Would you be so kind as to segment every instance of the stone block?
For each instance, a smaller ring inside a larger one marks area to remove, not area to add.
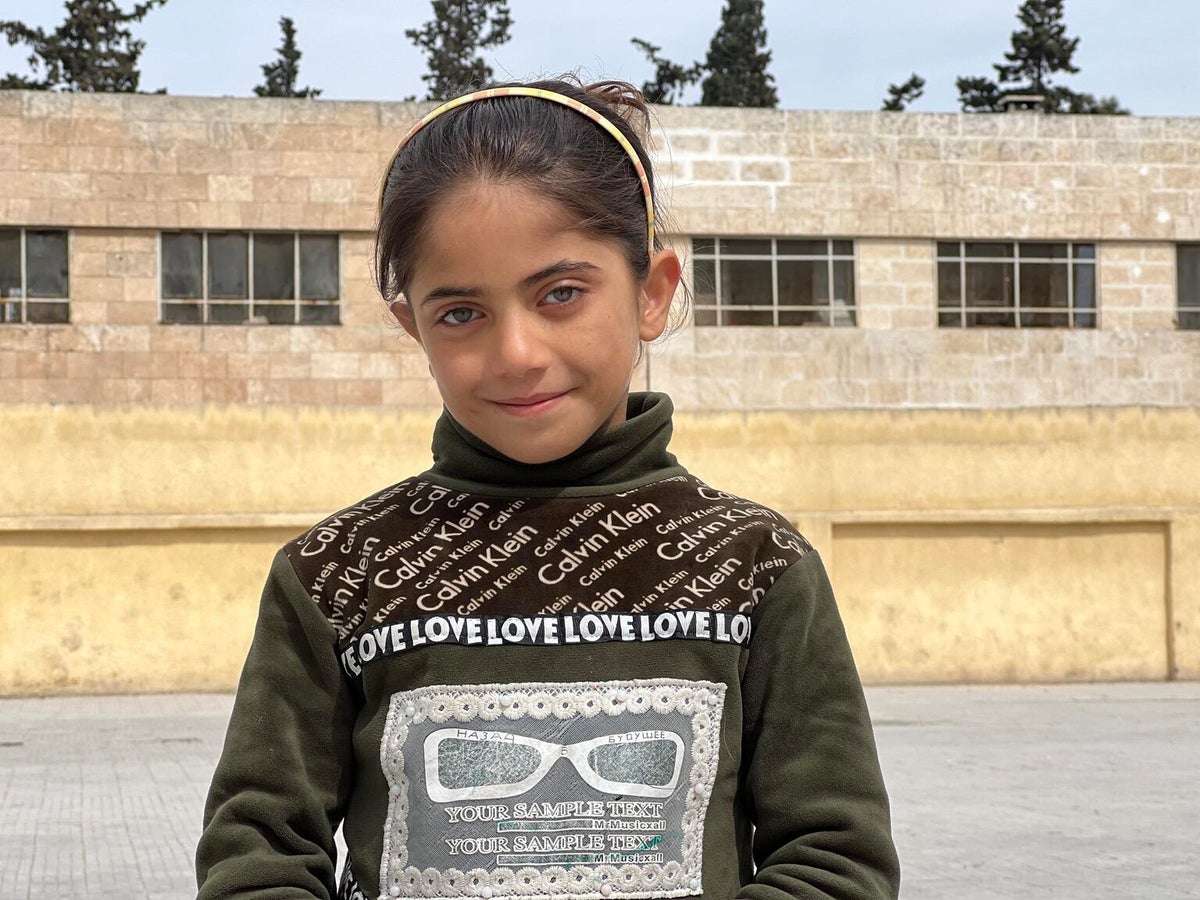
[[[717,181],[730,182],[735,180],[735,166],[733,161],[723,160],[696,160],[691,163],[690,178],[696,181]]]
[[[346,178],[311,178],[309,182],[309,193],[308,198],[311,202],[320,203],[349,204],[354,198],[354,183],[352,179]]]
[[[202,384],[202,402],[207,403],[230,404],[241,404],[247,402],[247,388],[245,383],[241,381],[228,380],[206,381]]]

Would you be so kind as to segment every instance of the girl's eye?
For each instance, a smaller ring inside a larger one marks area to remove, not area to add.
[[[467,307],[457,307],[448,310],[439,316],[437,320],[440,324],[455,326],[465,325],[474,320],[478,314],[477,310]]]
[[[555,305],[568,303],[576,299],[583,293],[582,289],[574,286],[566,285],[561,285],[550,290],[546,295],[546,299]]]

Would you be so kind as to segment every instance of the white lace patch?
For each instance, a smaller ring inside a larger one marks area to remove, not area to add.
[[[623,681],[430,687],[392,695],[380,757],[391,790],[380,875],[381,897],[449,898],[454,897],[596,900],[701,895],[704,821],[717,764],[725,685],[708,682],[656,679]]]

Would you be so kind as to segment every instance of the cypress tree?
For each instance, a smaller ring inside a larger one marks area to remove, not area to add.
[[[1128,114],[1114,97],[1097,98],[1090,94],[1076,92],[1067,87],[1051,83],[1057,73],[1076,74],[1079,70],[1072,61],[1080,39],[1068,37],[1064,17],[1064,0],[1025,0],[1018,9],[1017,17],[1022,27],[1011,34],[1011,50],[1005,53],[1006,63],[996,64],[997,82],[981,77],[959,77],[956,82],[963,111],[992,112],[1002,110],[1000,100],[1005,93],[1017,93],[1041,95],[1041,110],[1050,113],[1087,113]]]
[[[766,49],[767,33],[764,22],[763,0],[727,0],[721,15],[721,22],[711,41],[703,67],[706,74],[702,83],[701,106],[760,107],[777,107],[778,100],[773,77],[767,70],[772,54]]]
[[[321,94],[321,90],[306,87],[302,89],[296,88],[301,53],[296,46],[294,21],[288,17],[281,17],[279,24],[282,32],[282,45],[277,48],[278,58],[273,62],[261,66],[265,83],[254,88],[254,93],[260,97],[316,98]]]
[[[888,88],[888,96],[884,99],[881,109],[885,111],[904,111],[908,105],[921,97],[924,91],[925,80],[915,73],[912,73],[909,79],[901,85],[890,84]]]
[[[508,42],[512,20],[506,0],[431,0],[433,18],[418,29],[407,29],[405,35],[426,55],[428,72],[421,78],[427,85],[427,100],[444,100],[490,81],[494,72],[478,53],[482,50]]]
[[[704,71],[699,63],[694,63],[690,66],[684,66],[660,56],[661,47],[634,37],[631,42],[640,49],[655,68],[654,79],[642,84],[641,90],[648,102],[659,104],[676,104],[680,99],[684,89],[698,81]]]
[[[147,0],[135,4],[131,12],[124,12],[114,0],[66,0],[66,20],[52,32],[30,27],[19,21],[0,21],[0,31],[11,46],[22,42],[32,50],[28,59],[33,72],[33,77],[10,73],[0,80],[0,88],[52,90],[75,92],[138,92],[140,77],[138,61],[145,42],[133,39],[129,24],[141,21],[150,10],[165,4],[167,0]]]

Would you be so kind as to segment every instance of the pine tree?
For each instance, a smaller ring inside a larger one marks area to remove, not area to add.
[[[901,85],[890,84],[888,88],[888,97],[884,99],[881,109],[885,111],[903,111],[913,102],[921,97],[924,92],[925,80],[915,73],[912,73],[909,79]]]
[[[276,61],[261,66],[265,83],[254,88],[255,94],[260,97],[316,98],[321,94],[321,90],[306,87],[302,89],[296,88],[301,53],[296,46],[295,37],[296,33],[293,20],[285,15],[279,22],[282,34],[282,44],[277,49],[278,56]]]
[[[727,0],[721,15],[721,23],[711,41],[703,67],[706,74],[702,83],[701,106],[760,107],[777,107],[778,100],[773,77],[767,70],[772,54],[766,48],[767,34],[764,22],[763,0]]]
[[[634,38],[630,41],[640,49],[655,68],[654,80],[644,82],[641,89],[648,102],[659,104],[675,104],[680,100],[685,89],[699,80],[703,73],[703,67],[698,63],[694,63],[690,66],[684,66],[660,56],[661,48],[638,38]]]
[[[427,84],[427,100],[444,100],[490,81],[494,72],[478,53],[482,50],[508,42],[512,21],[507,0],[430,0],[434,17],[419,29],[407,29],[405,35],[426,55],[428,71],[421,79]]]
[[[1011,34],[1012,49],[1004,54],[1007,62],[992,66],[998,75],[996,83],[984,77],[959,77],[956,82],[963,111],[992,112],[1002,110],[1001,97],[1009,92],[1042,96],[1041,109],[1046,112],[1128,114],[1114,97],[1096,98],[1090,94],[1078,93],[1067,87],[1053,84],[1052,77],[1059,73],[1076,74],[1079,70],[1072,61],[1080,39],[1068,37],[1064,20],[1064,0],[1024,0],[1016,16],[1023,27]]]
[[[144,41],[133,40],[129,25],[142,20],[149,11],[165,4],[168,0],[147,0],[135,4],[131,12],[124,12],[114,0],[68,0],[64,3],[67,13],[65,21],[49,34],[40,28],[32,28],[19,21],[0,21],[0,30],[10,45],[25,44],[32,50],[28,60],[33,72],[33,78],[11,73],[0,79],[0,89],[28,89],[76,92],[137,92],[140,79],[138,61],[144,46]]]

